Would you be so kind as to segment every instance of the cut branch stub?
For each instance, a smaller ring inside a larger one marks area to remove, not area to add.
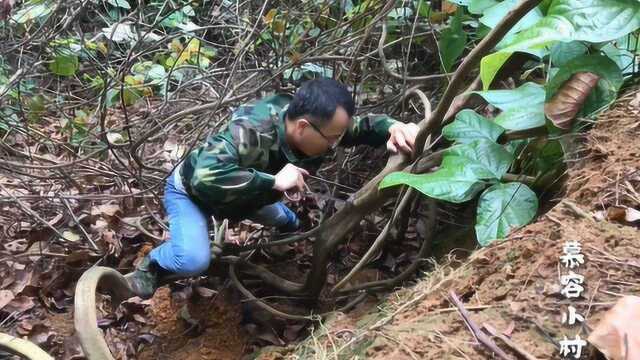
[[[545,103],[544,108],[544,113],[555,126],[565,130],[570,129],[576,115],[581,108],[588,96],[598,83],[599,75],[589,72],[577,72],[563,84],[558,91],[549,102]]]

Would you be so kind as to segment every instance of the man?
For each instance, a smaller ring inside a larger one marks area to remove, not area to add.
[[[308,170],[317,170],[323,159],[322,155],[338,145],[347,146],[362,144],[377,146],[387,143],[389,151],[412,152],[418,128],[415,124],[403,124],[385,116],[354,117],[355,105],[349,92],[342,84],[330,79],[306,81],[293,97],[286,95],[274,95],[253,103],[241,106],[234,112],[226,129],[207,139],[206,143],[193,150],[169,177],[165,190],[164,203],[170,226],[170,239],[151,251],[127,278],[135,293],[142,298],[150,298],[158,285],[158,279],[172,274],[184,277],[199,275],[208,269],[211,257],[208,230],[208,218],[239,220],[246,218],[288,232],[297,230],[299,221],[295,213],[280,201],[284,192],[303,191]]]

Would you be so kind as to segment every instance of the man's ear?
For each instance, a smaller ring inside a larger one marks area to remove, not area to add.
[[[300,134],[304,129],[310,126],[308,120],[304,118],[300,118],[295,121],[295,127],[296,131]]]

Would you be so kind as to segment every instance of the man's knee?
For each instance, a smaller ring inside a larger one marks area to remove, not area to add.
[[[211,260],[211,256],[209,251],[185,251],[178,254],[176,254],[175,261],[177,272],[179,274],[187,276],[194,276],[199,275],[205,272],[208,268]]]

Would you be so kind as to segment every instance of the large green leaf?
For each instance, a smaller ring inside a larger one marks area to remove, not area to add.
[[[462,54],[465,48],[467,40],[466,32],[462,29],[461,12],[459,9],[455,15],[451,20],[450,26],[442,31],[438,44],[444,70],[448,72],[456,61]]]
[[[546,84],[546,98],[551,99],[562,85],[576,72],[593,72],[601,77],[596,88],[590,94],[583,106],[581,113],[584,115],[588,115],[611,103],[615,99],[620,88],[624,80],[620,69],[616,63],[605,55],[594,54],[596,55],[584,55],[571,60],[561,67],[552,79]]]
[[[501,47],[500,51],[508,52],[525,51],[532,49],[538,49],[551,44],[557,41],[572,41],[574,32],[572,24],[566,19],[560,16],[548,15],[543,18],[534,26],[524,30],[510,37],[501,43]]]
[[[491,141],[496,141],[500,135],[504,132],[505,129],[484,117],[469,109],[466,109],[459,112],[456,116],[454,121],[443,128],[442,131],[443,136],[449,140],[458,142],[459,143],[469,143],[478,139],[485,139]]]
[[[587,46],[583,43],[579,41],[574,41],[566,43],[564,42],[559,42],[553,45],[550,50],[550,59],[552,64],[557,67],[565,65],[569,61],[579,56],[583,55],[588,51]]]
[[[495,0],[470,0],[468,5],[468,9],[470,13],[475,14],[481,14],[487,9],[499,3]]]
[[[538,201],[535,193],[524,184],[517,183],[496,184],[485,190],[480,197],[478,205],[475,229],[478,241],[482,246],[486,246],[496,239],[503,238],[514,228],[528,224],[535,217],[538,207]]]
[[[502,50],[509,52],[542,47],[557,41],[569,42],[575,40],[593,42],[604,42],[616,39],[640,28],[640,1],[634,0],[557,0],[552,2],[546,16],[533,26],[520,32],[509,41]]]
[[[75,74],[79,66],[78,57],[79,56],[67,54],[57,54],[54,59],[50,64],[49,62],[49,68],[51,72],[57,75],[64,76],[71,76]]]
[[[15,12],[15,14],[10,18],[15,22],[20,24],[29,22],[49,15],[52,11],[54,7],[51,3],[47,2],[40,3],[26,3],[23,8]]]
[[[623,75],[628,75],[634,73],[634,61],[635,57],[633,53],[612,43],[608,43],[600,49],[604,54],[615,62],[621,70]]]
[[[569,21],[573,26],[573,35],[572,40],[579,40],[593,42],[604,42],[614,40],[635,30],[640,27],[640,1],[636,0],[560,0],[553,1],[548,11],[548,15],[554,15],[563,17]]]
[[[497,116],[495,117],[494,122],[505,129],[510,130],[522,130],[544,126],[545,122],[544,108],[543,104],[539,103],[529,107],[513,108],[502,112]]]
[[[493,80],[500,69],[504,64],[508,60],[512,54],[511,52],[504,52],[500,51],[483,57],[481,60],[480,69],[480,74],[483,85],[483,90],[488,90]]]
[[[471,174],[461,169],[442,168],[432,173],[419,175],[402,172],[395,172],[386,176],[380,184],[380,188],[385,188],[402,184],[410,186],[430,197],[450,202],[459,203],[467,201],[473,198],[483,189],[485,185]]]
[[[476,179],[500,180],[508,170],[513,160],[513,155],[498,144],[494,142],[482,139],[478,139],[466,144],[456,145],[446,150],[441,166],[444,168],[450,168],[454,169],[459,167],[464,169],[468,173],[472,174]]]
[[[482,139],[466,144],[453,146],[446,151],[440,169],[432,173],[419,175],[401,172],[389,174],[380,184],[380,188],[384,188],[404,184],[412,187],[426,195],[438,199],[458,203],[470,200],[487,184],[484,180],[495,181],[503,176],[510,166],[513,159],[513,155],[496,143]]]
[[[493,29],[507,14],[510,11],[516,7],[520,1],[518,0],[506,0],[485,9],[483,12],[483,16],[479,19],[481,23]],[[507,34],[513,34],[523,29],[528,28],[536,24],[539,20],[543,18],[542,12],[537,8],[530,11],[513,26]]]
[[[530,82],[528,82],[515,89],[507,90],[474,91],[476,92],[473,92],[483,97],[487,102],[503,111],[525,107],[529,107],[544,103],[545,97],[545,91],[543,86]]]
[[[131,7],[129,3],[125,0],[107,0],[107,2],[113,6],[122,8],[126,9],[130,9]]]

